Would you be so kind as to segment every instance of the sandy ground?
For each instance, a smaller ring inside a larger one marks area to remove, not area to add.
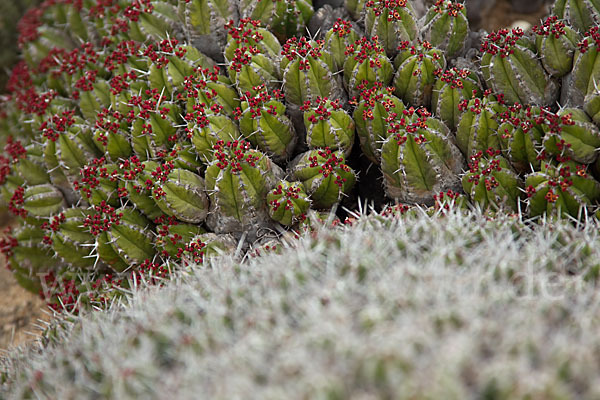
[[[42,332],[39,326],[44,325],[38,319],[49,320],[49,314],[44,312],[45,308],[44,302],[37,296],[27,291],[18,285],[11,272],[5,266],[3,258],[0,263],[0,351],[9,347],[21,345],[33,340]]]
[[[39,297],[23,289],[18,285],[10,272],[5,266],[3,258],[0,262],[0,352],[8,347],[22,345],[35,339],[41,332],[40,326],[44,326],[39,320],[50,320],[50,314],[45,311],[44,303]],[[545,14],[547,9],[543,8],[536,14],[522,14],[511,12],[508,0],[497,0],[496,4],[489,14],[483,18],[483,26],[489,31],[510,26],[514,21],[524,20],[534,25],[539,23]]]

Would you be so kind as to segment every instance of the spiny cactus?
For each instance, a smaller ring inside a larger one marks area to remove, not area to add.
[[[325,97],[326,98],[317,98],[315,106],[311,107],[308,100],[302,108],[304,112],[304,123],[307,134],[307,144],[310,149],[323,148],[328,148],[332,150],[342,150],[346,156],[349,156],[354,143],[355,131],[355,124],[353,120],[347,112],[343,110],[339,100],[333,101]]]
[[[456,57],[465,49],[469,31],[469,27],[466,13],[466,9],[463,3],[445,0],[438,0],[428,10],[423,23],[422,37],[434,46],[444,51],[446,58],[451,59]]]
[[[388,137],[381,149],[381,167],[384,175],[387,195],[402,202],[433,204],[433,196],[449,189],[458,190],[460,186],[458,175],[464,166],[460,152],[453,142],[449,129],[440,121],[432,117],[427,110],[410,108],[399,115],[397,119],[390,123],[388,131]]]
[[[489,149],[485,152],[479,151],[471,156],[468,165],[470,170],[462,177],[462,184],[465,191],[469,196],[472,202],[479,205],[484,209],[491,207],[496,209],[503,208],[514,211],[518,211],[519,198],[521,196],[522,184],[519,177],[512,169],[508,161],[500,155],[500,150]]]
[[[556,0],[551,12],[560,18],[567,20],[575,29],[581,32],[584,32],[597,24],[600,16],[600,5],[595,1],[591,0]]]
[[[530,39],[526,37],[521,29],[517,28],[512,30],[504,29],[488,34],[481,46],[483,54],[481,61],[481,68],[487,84],[495,90],[504,94],[507,102],[544,106],[553,104],[558,95],[558,85],[546,72],[536,53],[535,45]]]
[[[481,86],[477,74],[473,71],[466,69],[459,69],[454,67],[445,71],[437,76],[437,80],[433,88],[431,98],[431,107],[434,112],[451,130],[455,130],[458,125],[461,114],[460,103],[473,97],[481,97]]]
[[[397,69],[394,79],[395,94],[407,104],[416,107],[424,106],[429,107],[430,105],[433,87],[437,78],[446,67],[446,62],[442,51],[434,47],[427,41],[415,46],[406,41],[400,44],[398,48],[400,51],[394,61]]]
[[[314,229],[311,215],[337,209],[340,215],[369,198],[377,209],[394,200],[426,204],[446,210],[450,198],[465,208],[474,204],[518,210],[534,215],[560,215],[551,207],[543,208],[538,197],[532,195],[523,205],[516,189],[524,178],[541,193],[554,166],[574,161],[589,171],[586,183],[574,183],[565,193],[586,205],[585,218],[599,202],[593,191],[578,186],[592,185],[600,164],[597,158],[600,97],[593,65],[597,54],[598,26],[577,27],[573,6],[594,5],[587,1],[556,2],[556,13],[528,34],[519,30],[491,32],[480,44],[468,29],[463,2],[433,1],[421,5],[408,0],[331,2],[316,12],[309,0],[235,1],[111,0],[103,1],[47,0],[19,24],[22,61],[16,64],[7,88],[11,94],[0,102],[0,136],[5,152],[0,158],[0,191],[8,210],[19,219],[4,251],[21,283],[36,291],[45,278],[70,288],[47,296],[53,305],[73,298],[68,310],[108,297],[91,293],[86,281],[99,281],[114,295],[132,279],[147,279],[184,266],[183,259],[204,259],[214,235],[239,253],[273,240],[287,230]],[[494,179],[499,183],[481,196],[485,178],[463,188],[460,175],[472,177],[496,160],[479,160],[477,168],[467,170],[466,159],[489,150],[504,157]],[[574,215],[574,202],[565,197],[569,215]]]
[[[417,19],[412,5],[410,1],[402,0],[367,0],[364,5],[365,30],[367,35],[371,38],[379,41],[389,57],[393,57],[396,54],[398,46],[404,41],[412,41],[416,39],[419,33],[416,23]]]
[[[527,204],[528,212],[533,216],[559,216],[569,215],[576,218],[585,212],[586,208],[600,197],[600,185],[588,172],[586,166],[572,162],[568,161],[560,163],[543,163],[540,171],[534,172],[526,177],[525,186],[528,199]]]
[[[10,350],[0,360],[0,397],[13,399],[42,398],[196,398],[199,392],[208,398],[352,398],[439,399],[451,396],[462,398],[598,398],[597,366],[600,361],[598,331],[600,327],[596,307],[600,232],[595,221],[574,225],[564,220],[537,226],[516,216],[450,211],[429,216],[424,211],[412,212],[399,205],[386,215],[374,213],[333,229],[323,228],[273,252],[261,251],[261,256],[242,263],[229,256],[195,268],[171,282],[156,280],[164,286],[159,290],[135,290],[125,306],[105,295],[110,311],[55,322],[46,335],[49,345]],[[86,289],[84,284],[63,285],[65,302]],[[150,263],[143,268],[161,276],[163,271]],[[114,283],[109,279],[92,284],[108,288]]]
[[[302,182],[307,189],[314,206],[318,208],[329,208],[334,204],[339,202],[343,196],[348,194],[357,179],[355,173],[345,162],[345,158],[341,150],[333,151],[327,148],[308,151],[302,154],[292,161],[290,168],[291,175]]]

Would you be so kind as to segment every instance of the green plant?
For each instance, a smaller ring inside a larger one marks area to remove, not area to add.
[[[98,293],[108,287],[113,297],[136,281],[183,267],[181,251],[203,260],[203,237],[221,241],[241,253],[285,231],[311,228],[311,215],[337,210],[340,217],[366,200],[380,199],[374,207],[383,207],[384,199],[431,205],[445,209],[450,198],[465,207],[501,203],[536,216],[592,216],[598,204],[596,188],[599,107],[594,60],[597,55],[598,26],[583,32],[572,7],[583,2],[556,2],[556,14],[531,33],[503,30],[484,36],[479,44],[468,31],[462,2],[435,2],[422,16],[411,1],[344,1],[344,5],[358,21],[337,20],[335,12],[311,38],[303,34],[315,11],[310,1],[276,0],[272,1],[50,0],[25,16],[20,25],[21,61],[15,65],[8,87],[10,94],[0,104],[0,129],[5,152],[0,158],[0,189],[4,202],[18,220],[12,234],[4,236],[0,245],[20,283],[37,292],[46,280],[57,285],[43,293],[54,307],[72,310],[107,298]],[[495,179],[502,184],[483,199],[479,180],[462,197],[461,182],[472,178],[465,161],[478,154],[479,167],[496,163],[486,151],[505,160]],[[554,184],[554,169],[577,162],[588,176],[565,189],[563,212],[544,202],[546,186]],[[524,178],[537,192],[516,189]],[[88,282],[104,281],[95,293]]]

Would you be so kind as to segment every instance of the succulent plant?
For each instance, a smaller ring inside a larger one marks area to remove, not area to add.
[[[385,87],[389,84],[393,77],[394,73],[393,65],[386,55],[384,50],[380,45],[375,36],[370,40],[363,37],[347,48],[348,56],[344,64],[344,81],[351,98],[356,96],[363,90],[371,87],[380,85]]]
[[[353,27],[352,22],[338,18],[331,29],[325,33],[324,40],[326,51],[330,53],[333,61],[333,72],[338,72],[342,70],[347,57],[346,49],[353,44],[359,39],[359,34]]]
[[[593,163],[598,157],[598,153],[600,146],[600,132],[584,111],[580,109],[564,108],[554,115],[548,112],[544,113],[546,120],[542,126],[546,132],[543,142],[545,150],[548,154],[557,155],[564,159],[568,158],[580,163],[587,164]]]
[[[318,98],[313,108],[308,100],[302,108],[304,112],[304,123],[307,135],[306,139],[309,149],[324,148],[328,148],[332,150],[342,150],[346,156],[349,156],[354,143],[355,133],[355,124],[352,118],[342,107],[339,100],[333,101],[325,97],[326,98]]]
[[[600,7],[597,2],[588,0],[555,0],[552,11],[558,18],[566,20],[577,30],[583,33],[592,27],[597,23],[600,16]]]
[[[404,0],[367,0],[364,5],[365,30],[367,35],[371,38],[379,41],[389,57],[393,57],[396,53],[398,47],[403,41],[407,41],[411,42],[417,38],[419,32],[416,23],[417,19],[411,2]]]
[[[286,226],[290,226],[302,221],[306,216],[311,204],[310,199],[306,192],[303,184],[299,182],[295,182],[281,181],[276,187],[267,194],[267,202],[269,207],[268,211],[272,219]]]
[[[462,2],[443,0],[437,0],[428,10],[423,22],[423,26],[421,34],[423,38],[434,46],[444,51],[445,57],[449,59],[455,58],[465,49],[469,31],[469,27],[466,12],[466,8]]]
[[[302,182],[307,191],[314,206],[323,209],[329,208],[342,200],[342,196],[347,195],[357,179],[355,173],[345,162],[345,158],[342,151],[333,151],[327,148],[308,151],[299,155],[296,159],[292,161],[289,168],[292,176]]]
[[[514,211],[518,211],[520,197],[523,184],[517,174],[512,168],[507,160],[501,156],[501,150],[488,149],[485,153],[483,151],[479,151],[471,156],[468,163],[469,169],[462,178],[462,183],[465,193],[467,193],[472,202],[479,205],[483,209],[490,207],[496,209],[504,208]]]
[[[257,150],[252,149],[250,143],[242,140],[229,142],[218,141],[214,148],[214,159],[208,166],[206,172],[206,186],[210,199],[210,211],[206,223],[215,233],[242,233],[246,230],[254,231],[262,226],[268,226],[270,219],[267,214],[266,199],[267,194],[283,176],[283,171],[264,154]]]
[[[282,52],[281,67],[284,72],[284,91],[288,102],[297,106],[303,105],[305,101],[314,103],[318,97],[329,97],[333,99],[341,99],[343,95],[341,84],[337,75],[332,74],[335,70],[333,58],[330,53],[324,50],[324,44],[323,40],[313,41],[301,37],[300,39],[294,38],[288,39],[284,45]]]
[[[507,102],[545,106],[553,104],[557,97],[559,86],[547,73],[538,57],[534,43],[525,36],[523,31],[517,28],[512,30],[504,29],[489,34],[481,45],[482,58],[481,63],[481,70],[488,85],[498,92],[503,94]]]
[[[264,87],[257,88],[258,94],[253,96],[248,92],[242,97],[243,101],[240,109],[235,118],[239,121],[239,128],[241,133],[247,140],[277,161],[282,161],[290,158],[297,140],[297,136],[291,121],[286,115],[286,106],[281,101],[283,94],[278,91],[274,91],[272,96]],[[231,132],[236,128],[224,129],[224,132]]]
[[[278,0],[267,2],[247,0],[241,0],[239,3],[239,10],[241,18],[250,18],[256,20],[260,20],[264,25],[268,27],[283,40],[303,33],[305,27],[314,12],[311,0]]]
[[[469,101],[473,97],[482,97],[481,85],[475,72],[467,69],[459,69],[454,67],[445,71],[438,76],[432,91],[431,100],[431,108],[435,115],[443,121],[451,130],[455,130],[459,123],[461,112],[459,105],[465,100]]]
[[[585,97],[589,94],[594,94],[597,90],[597,83],[600,79],[600,75],[595,71],[594,66],[600,40],[600,27],[594,25],[579,42],[573,60],[573,67],[569,74],[563,78],[563,82],[561,96],[561,103],[565,106],[580,107],[584,105]]]
[[[426,41],[416,46],[405,40],[399,46],[399,53],[394,60],[397,70],[394,79],[395,94],[407,104],[416,107],[424,106],[429,107],[431,102],[432,91],[437,78],[446,67],[446,62],[442,51],[433,47],[430,43]]]
[[[402,101],[392,94],[394,90],[392,87],[384,88],[383,85],[377,85],[370,88],[363,89],[360,95],[360,100],[353,114],[357,132],[363,153],[372,163],[380,164],[380,149],[384,141],[388,135],[388,123],[394,120],[405,110],[405,106]]]
[[[525,182],[525,189],[527,196],[527,210],[531,216],[544,216],[553,217],[570,215],[575,218],[580,218],[581,214],[586,212],[587,208],[600,197],[600,184],[589,174],[585,165],[578,164],[571,161],[560,163],[543,162],[541,171],[532,173],[527,176]]]
[[[457,129],[456,135],[457,145],[465,156],[468,157],[478,151],[484,151],[489,148],[498,149],[503,149],[502,133],[499,129],[499,118],[507,109],[502,96],[496,97],[487,90],[483,99],[475,97],[468,101],[466,99],[459,103],[459,109],[462,113]]]
[[[540,108],[531,106],[524,108],[518,105],[509,106],[507,110],[500,114],[498,122],[500,124],[498,130],[500,137],[500,145],[502,149],[506,150],[505,155],[509,160],[514,169],[520,173],[527,173],[538,170],[540,167],[541,159],[545,157],[543,154],[543,140],[545,133],[543,125],[545,120],[545,115],[548,111]]]
[[[536,46],[538,54],[540,54],[542,62],[546,71],[556,78],[560,78],[571,71],[573,62],[573,55],[581,36],[573,29],[566,24],[564,20],[559,20],[557,16],[553,15],[546,18],[540,26],[536,26],[532,28],[536,35]]]
[[[460,181],[459,176],[464,166],[464,160],[454,142],[449,129],[439,120],[433,118],[429,112],[423,108],[417,110],[410,108],[399,115],[395,121],[391,122],[388,131],[388,137],[381,149],[381,167],[385,180],[386,193],[390,197],[406,203],[417,203],[432,205],[434,195],[451,189],[455,191],[460,190]]]
[[[215,242],[240,254],[295,229],[310,229],[316,211],[341,224],[332,211],[353,213],[366,197],[383,209],[389,199],[435,206],[428,213],[443,213],[454,200],[463,209],[475,203],[514,211],[519,183],[527,173],[541,193],[555,165],[571,162],[598,173],[596,122],[600,122],[600,96],[593,67],[599,28],[593,25],[586,34],[577,24],[574,6],[591,6],[585,1],[556,2],[557,15],[544,21],[532,34],[503,30],[489,34],[479,49],[482,58],[477,61],[476,34],[470,33],[465,18],[466,3],[450,1],[342,0],[312,3],[306,0],[232,1],[113,0],[97,2],[47,0],[25,17],[18,27],[23,57],[15,66],[7,86],[10,95],[0,99],[0,193],[17,226],[3,249],[19,280],[32,291],[46,280],[64,287],[45,296],[53,306],[75,312],[80,305],[101,306],[137,281],[158,282],[179,268],[217,253],[206,250]],[[466,170],[465,159],[491,148],[501,168],[490,172],[499,184],[484,193],[485,180],[472,178],[496,160],[479,159],[474,171]],[[586,186],[596,183],[591,174],[564,193],[575,193],[580,203],[595,207],[599,200]],[[540,200],[534,195],[527,209],[539,216]],[[472,179],[462,195],[462,173]]]

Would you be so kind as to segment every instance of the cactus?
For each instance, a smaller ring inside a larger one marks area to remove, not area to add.
[[[545,215],[549,217],[556,217],[569,215],[575,218],[580,218],[590,205],[600,197],[600,185],[588,172],[586,166],[568,161],[560,164],[547,162],[542,164],[541,171],[532,173],[525,178],[525,189],[527,196],[527,211],[532,216],[538,216]]]
[[[311,202],[302,183],[296,182],[281,181],[276,187],[267,194],[267,202],[269,207],[268,211],[271,218],[284,225],[290,226],[302,221],[306,216],[311,204]]]
[[[582,33],[585,32],[598,23],[598,19],[600,16],[600,5],[595,1],[591,0],[556,0],[552,9],[552,13],[561,19],[567,20],[575,29]]]
[[[302,182],[307,191],[314,206],[318,208],[328,208],[341,201],[343,196],[348,194],[355,183],[356,179],[355,173],[350,167],[345,164],[345,157],[341,151],[332,151],[331,149],[325,148],[310,151],[299,155],[296,159],[291,162],[290,168],[290,174],[296,179]]]
[[[357,132],[363,153],[369,160],[376,164],[380,164],[380,150],[381,146],[388,135],[388,123],[394,120],[405,110],[405,106],[403,102],[392,94],[394,89],[390,87],[384,89],[382,85],[377,85],[370,88],[365,88],[361,93],[359,102],[353,114]]]
[[[308,101],[312,104],[316,102],[318,97],[328,97],[333,100],[343,98],[342,87],[337,76],[333,74],[334,68],[334,62],[330,52],[323,51],[325,45],[323,41],[311,41],[302,36],[300,39],[294,38],[289,38],[283,46],[281,64],[284,81],[284,89],[286,101],[299,107]]]
[[[78,304],[100,306],[129,288],[129,282],[147,281],[156,284],[195,260],[204,260],[208,241],[223,239],[223,249],[236,248],[238,254],[296,228],[307,229],[316,210],[341,224],[331,212],[352,214],[365,198],[375,199],[375,208],[384,207],[389,199],[435,206],[428,214],[445,213],[454,199],[462,209],[477,203],[496,216],[498,207],[513,212],[517,203],[514,183],[555,163],[577,162],[598,173],[597,129],[591,121],[600,122],[600,98],[593,66],[599,34],[594,26],[586,33],[573,23],[576,0],[555,4],[561,14],[547,19],[532,34],[503,30],[490,34],[480,48],[482,60],[476,60],[476,34],[469,33],[462,1],[345,1],[318,2],[314,20],[311,1],[187,1],[160,0],[93,2],[47,1],[28,14],[18,27],[23,54],[8,83],[9,96],[0,99],[0,142],[5,154],[0,156],[0,193],[8,211],[16,217],[18,238],[7,245],[17,278],[32,290],[39,290],[38,270],[69,289],[46,293],[51,306],[76,312]],[[475,172],[466,172],[465,159],[491,148],[505,158],[495,178],[500,184],[483,193],[484,178],[461,193],[461,173],[473,176],[489,162],[481,159]],[[89,282],[103,281],[94,294]],[[592,195],[586,203],[593,208],[599,201]],[[562,97],[555,105],[559,83]],[[347,8],[354,20],[344,20]]]
[[[556,16],[550,16],[543,21],[542,26],[536,26],[532,28],[536,35],[536,46],[538,54],[540,54],[542,62],[546,71],[556,78],[560,78],[571,71],[573,62],[573,56],[580,38],[579,34]]]
[[[545,134],[543,126],[544,120],[544,116],[548,111],[537,107],[527,107],[525,110],[521,105],[508,106],[510,107],[500,115],[498,131],[500,136],[500,144],[503,149],[507,150],[507,157],[516,171],[520,173],[527,173],[539,170],[543,151],[543,139]]]
[[[307,144],[310,149],[323,148],[327,147],[332,150],[340,150],[344,152],[345,156],[349,156],[354,143],[355,131],[355,125],[353,120],[347,112],[343,110],[339,100],[333,101],[325,97],[326,98],[317,98],[316,105],[312,108],[307,100],[302,108],[304,112],[304,123],[307,134]]]
[[[421,34],[423,38],[434,46],[444,51],[446,59],[452,59],[458,56],[465,49],[469,30],[466,9],[463,3],[445,0],[437,0],[429,9],[425,17]]]
[[[342,70],[347,57],[346,53],[346,49],[353,44],[359,39],[359,35],[353,27],[351,22],[338,18],[332,28],[325,33],[324,41],[326,50],[330,53],[333,61],[333,72],[338,72]]]
[[[466,69],[451,68],[439,75],[432,91],[431,103],[431,107],[435,115],[443,121],[451,130],[455,130],[459,123],[461,112],[459,108],[460,103],[473,97],[481,97],[482,95],[479,79],[474,71]]]
[[[442,51],[433,47],[429,42],[424,42],[416,46],[412,45],[407,40],[399,45],[400,52],[394,60],[397,69],[394,79],[395,94],[407,104],[416,107],[424,106],[429,107],[431,101],[432,91],[437,77],[441,75],[446,66],[446,62]]]
[[[247,0],[242,0],[239,4],[240,14],[242,18],[250,18],[256,20],[260,20],[264,25],[268,27],[283,40],[303,33],[305,26],[310,19],[314,11],[311,0],[278,0],[267,2]]]
[[[505,208],[514,211],[518,211],[521,192],[523,183],[505,158],[501,156],[501,150],[488,149],[486,152],[479,151],[471,156],[469,160],[469,171],[463,176],[462,181],[463,189],[469,196],[472,202],[479,205],[484,209],[491,207],[495,209]]]
[[[561,104],[565,106],[580,107],[584,105],[585,96],[597,92],[597,83],[600,79],[600,76],[594,67],[600,41],[600,27],[594,26],[589,30],[581,41],[577,44],[577,48],[573,60],[573,66],[571,72],[563,78],[563,82],[561,96]]]
[[[498,149],[503,149],[502,131],[499,130],[500,116],[507,110],[502,96],[496,97],[490,91],[486,91],[484,99],[474,98],[468,101],[464,99],[459,105],[459,110],[462,112],[456,134],[457,145],[465,156],[468,157],[478,151],[484,151],[489,148]]]
[[[506,101],[512,103],[530,104],[540,106],[552,105],[558,96],[558,85],[546,72],[536,53],[535,44],[525,37],[521,29],[502,29],[488,35],[481,46],[482,57],[481,62],[481,70],[486,81],[495,91],[504,94]]]
[[[344,64],[344,82],[351,97],[355,97],[363,90],[378,85],[387,86],[390,82],[394,74],[393,65],[385,54],[384,50],[379,44],[375,36],[371,40],[364,38],[360,39],[346,49],[348,56]]]
[[[251,149],[250,143],[241,140],[225,143],[219,140],[214,147],[214,158],[207,168],[206,175],[206,186],[210,199],[210,213],[206,221],[208,226],[216,233],[243,233],[246,229],[255,234],[257,229],[262,226],[268,226],[269,219],[266,208],[266,195],[282,177],[283,171],[264,154],[256,150]]]
[[[366,33],[371,39],[379,41],[389,57],[393,57],[396,54],[398,46],[404,41],[412,42],[417,38],[418,32],[416,23],[417,19],[412,5],[410,1],[402,0],[369,0],[365,2],[365,29]]]
[[[274,91],[272,96],[263,86],[257,95],[253,97],[248,91],[242,98],[243,101],[240,110],[238,110],[236,117],[239,121],[240,130],[243,136],[254,145],[267,154],[272,157],[274,161],[282,161],[290,158],[293,149],[298,139],[291,121],[286,115],[286,107],[281,101],[283,95],[278,91]]]
[[[450,189],[457,191],[460,187],[459,175],[464,165],[464,160],[459,150],[453,142],[450,130],[439,120],[433,118],[427,110],[422,108],[417,110],[411,108],[406,110],[394,121],[390,125],[388,137],[381,149],[381,167],[385,180],[386,193],[390,197],[406,203],[421,203],[432,205],[434,195]]]
[[[593,124],[585,112],[579,109],[564,108],[555,115],[549,113],[545,113],[546,120],[542,125],[546,133],[543,142],[544,148],[548,154],[557,155],[564,159],[568,158],[580,163],[587,164],[593,163],[598,157],[598,153],[600,146],[600,132],[597,127]]]

